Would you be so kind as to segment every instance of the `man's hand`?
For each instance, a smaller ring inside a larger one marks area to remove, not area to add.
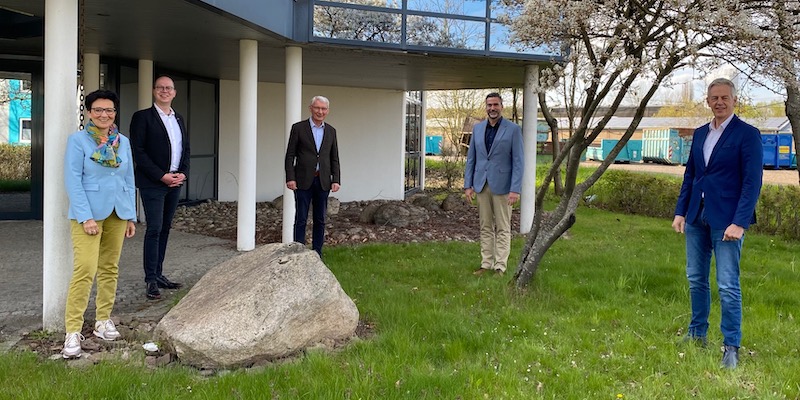
[[[333,192],[337,192],[340,188],[340,184],[336,183],[332,183],[331,186],[331,191]]]
[[[467,199],[471,204],[475,195],[474,189],[470,187],[470,188],[465,189],[465,195]]]
[[[672,225],[673,229],[678,233],[682,233],[681,234],[685,233],[685,218],[684,216],[676,215],[674,218]]]
[[[510,192],[508,195],[508,205],[512,205],[516,203],[520,198],[520,194],[515,192]]]
[[[173,173],[167,173],[162,176],[161,181],[169,187],[176,187],[181,186],[184,182],[186,178],[185,174],[178,172]]]
[[[297,185],[296,181],[292,180],[293,181],[287,181],[286,183],[286,187],[291,190],[293,190],[293,191],[297,189]]]
[[[734,224],[730,224],[725,230],[723,236],[723,241],[736,241],[740,240],[743,236],[744,232],[744,228]]]

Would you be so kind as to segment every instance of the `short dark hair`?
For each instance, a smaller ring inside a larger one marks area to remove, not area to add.
[[[156,77],[153,82],[153,86],[155,89],[155,84],[158,80],[162,78],[167,78],[174,82],[173,83],[173,85],[175,81],[170,75],[164,74],[163,74]]]
[[[491,92],[486,96],[486,100],[488,100],[490,98],[498,98],[500,101],[501,106],[503,102],[501,95],[497,92]]]
[[[114,103],[114,107],[119,113],[119,108],[120,100],[118,96],[115,92],[103,89],[102,89],[91,92],[85,98],[85,107],[87,111],[92,108],[93,103],[99,99],[105,99],[110,100]]]

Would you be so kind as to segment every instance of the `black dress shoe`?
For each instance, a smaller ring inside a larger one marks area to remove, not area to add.
[[[168,278],[163,275],[157,278],[156,277],[156,282],[159,288],[172,289],[176,289],[180,288],[184,285],[183,284],[175,282],[170,281]]]
[[[146,295],[148,299],[160,299],[161,295],[158,286],[159,285],[155,282],[148,282],[147,285],[147,290]]]

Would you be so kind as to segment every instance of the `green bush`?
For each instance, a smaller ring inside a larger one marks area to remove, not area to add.
[[[639,173],[617,170],[608,170],[586,194],[591,198],[590,205],[603,209],[630,214],[658,217],[672,218],[680,189],[681,182],[680,178]]]
[[[16,181],[31,180],[31,147],[27,145],[13,145],[5,143],[0,143],[0,180]]]
[[[609,169],[587,193],[589,207],[631,214],[672,219],[681,184],[683,178]],[[774,235],[793,240],[800,240],[800,210],[797,206],[800,202],[800,186],[786,186],[764,185],[756,208],[757,222],[749,228],[753,232]]]

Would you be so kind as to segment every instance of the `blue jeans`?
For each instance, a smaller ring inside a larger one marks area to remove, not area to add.
[[[689,284],[691,303],[692,315],[688,330],[688,334],[695,337],[706,337],[708,329],[708,319],[710,311],[711,299],[709,282],[711,254],[713,250],[716,262],[716,275],[721,307],[721,320],[720,327],[725,345],[740,347],[741,338],[742,300],[739,277],[740,273],[740,259],[744,235],[739,241],[722,241],[724,230],[713,229],[704,221],[698,224],[686,224],[685,231],[686,241],[687,263],[686,271]]]
[[[309,207],[313,206],[313,218],[312,249],[321,256],[325,232],[325,221],[329,191],[323,190],[320,182],[319,177],[315,177],[311,186],[308,190],[296,189],[294,192],[296,204],[296,210],[294,228],[294,241],[304,244],[306,243],[305,236]]]
[[[163,275],[163,264],[172,222],[180,197],[181,187],[171,188],[165,186],[153,188],[140,188],[140,194],[144,207],[146,222],[146,230],[144,240],[143,261],[145,276],[145,282],[156,282],[157,278]]]

